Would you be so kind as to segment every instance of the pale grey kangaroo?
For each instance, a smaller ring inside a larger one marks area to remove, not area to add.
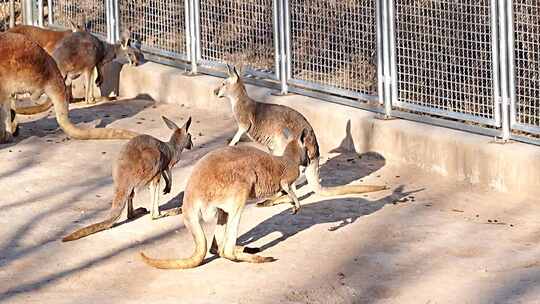
[[[94,233],[111,228],[118,219],[127,202],[128,207],[127,212],[128,219],[135,218],[140,211],[146,213],[146,208],[139,208],[134,213],[132,200],[135,190],[149,185],[152,194],[151,211],[152,220],[161,217],[159,209],[159,183],[162,175],[166,184],[163,191],[165,195],[170,192],[172,184],[172,175],[171,170],[179,160],[183,149],[191,149],[193,145],[188,131],[191,121],[191,116],[181,129],[176,124],[165,117],[162,117],[168,127],[174,131],[168,142],[163,142],[149,135],[141,135],[132,139],[123,147],[113,168],[114,196],[109,218],[103,221],[80,229],[63,238],[63,242],[75,240]]]
[[[319,180],[319,161],[320,157],[319,146],[313,128],[302,114],[291,108],[281,105],[256,102],[249,97],[236,68],[228,66],[229,75],[214,92],[217,97],[230,99],[232,111],[238,125],[238,130],[229,145],[234,146],[245,133],[254,141],[266,146],[274,155],[281,155],[285,149],[287,141],[281,130],[286,129],[291,130],[293,136],[299,136],[305,129],[307,133],[305,141],[308,158],[308,163],[305,173],[309,184],[315,193],[325,196],[330,196],[346,194],[355,194],[383,190],[388,188],[382,185],[349,185],[330,187],[322,187]],[[281,199],[288,200],[286,196],[276,197],[259,205],[268,206],[282,203]]]

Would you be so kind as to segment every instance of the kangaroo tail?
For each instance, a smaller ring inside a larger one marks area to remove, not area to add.
[[[191,231],[195,244],[195,249],[193,253],[189,258],[183,259],[156,259],[148,257],[142,251],[140,254],[145,263],[156,268],[163,269],[184,269],[193,268],[199,266],[203,261],[207,251],[207,242],[200,220],[199,212],[189,215],[190,211],[185,214],[184,222],[187,228]]]
[[[93,224],[77,230],[66,236],[62,240],[62,242],[73,241],[92,234],[111,228],[115,222],[119,219],[128,199],[128,195],[132,192],[124,191],[117,191],[114,198],[109,218],[101,222]]]
[[[47,111],[49,109],[53,106],[53,103],[49,98],[45,103],[32,106],[22,107],[17,107],[15,110],[16,113],[22,115],[31,115]]]
[[[389,188],[384,185],[347,185],[331,187],[324,187],[320,184],[319,177],[319,159],[317,158],[312,160],[306,169],[305,173],[309,184],[314,192],[322,196],[333,196],[347,194],[356,194],[379,191],[384,190]]]

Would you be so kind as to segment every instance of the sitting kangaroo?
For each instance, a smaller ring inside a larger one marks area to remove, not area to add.
[[[61,40],[55,49],[52,54],[62,74],[66,79],[66,85],[70,87],[73,80],[84,74],[85,78],[85,101],[90,104],[95,102],[94,92],[91,80],[96,79],[95,83],[100,86],[103,79],[103,67],[116,58],[126,58],[130,65],[138,65],[144,57],[142,53],[138,50],[129,46],[129,30],[123,33],[121,42],[117,44],[110,44],[100,40],[91,34],[86,32],[75,32]]]
[[[132,139],[123,147],[113,168],[113,177],[115,192],[109,218],[103,221],[80,229],[63,238],[63,242],[75,240],[112,227],[119,217],[126,204],[128,205],[127,214],[128,219],[136,218],[139,214],[148,212],[144,207],[133,211],[133,200],[135,190],[149,185],[152,194],[151,211],[152,220],[163,216],[159,210],[159,183],[162,175],[166,184],[163,191],[165,195],[170,192],[172,184],[172,175],[171,170],[177,163],[184,148],[191,149],[193,145],[188,131],[191,121],[191,116],[181,129],[176,124],[165,117],[162,117],[167,126],[174,131],[170,138],[169,142],[163,142],[149,135],[141,135]]]
[[[45,94],[50,98],[54,106],[57,121],[61,128],[71,137],[77,139],[130,139],[138,134],[127,130],[107,128],[98,128],[88,129],[76,127],[70,120],[68,113],[68,106],[70,94],[66,88],[63,78],[55,62],[39,45],[23,35],[12,33],[0,33],[0,40],[0,94],[0,143],[8,142],[12,137],[15,130],[14,127],[11,108],[11,97],[16,94],[30,93],[37,96]]]
[[[291,108],[281,105],[262,103],[252,100],[248,95],[236,68],[228,66],[229,77],[222,82],[221,86],[214,90],[214,94],[220,98],[228,98],[231,102],[233,114],[238,124],[238,131],[228,145],[233,146],[240,140],[241,136],[245,133],[254,141],[266,146],[274,155],[281,155],[285,149],[287,141],[280,130],[286,128],[292,131],[293,136],[298,136],[305,130],[307,131],[306,140],[306,146],[308,158],[308,165],[306,169],[306,176],[310,185],[315,193],[326,196],[361,193],[384,190],[387,186],[371,185],[350,185],[331,187],[322,187],[319,180],[319,162],[320,154],[317,140],[313,128],[302,114]],[[269,206],[281,203],[281,199],[288,199],[279,195],[269,201],[259,204],[259,206]]]
[[[275,156],[253,147],[244,146],[220,148],[209,153],[197,162],[187,183],[182,210],[184,217],[184,224],[191,232],[195,242],[195,250],[190,258],[173,260],[161,260],[150,258],[141,253],[143,260],[153,267],[165,269],[178,268],[182,269],[197,267],[202,263],[207,251],[207,240],[200,221],[201,217],[206,221],[214,217],[217,212],[218,219],[211,251],[217,251],[220,256],[233,261],[244,261],[254,263],[260,263],[273,261],[273,257],[265,257],[248,253],[246,248],[236,245],[238,230],[241,214],[248,199],[257,199],[271,196],[284,190],[294,202],[293,213],[299,211],[300,205],[295,193],[295,182],[299,175],[299,166],[307,166],[307,158],[305,145],[309,130],[304,130],[296,137],[289,141],[282,156]],[[286,129],[284,137],[289,138]]]

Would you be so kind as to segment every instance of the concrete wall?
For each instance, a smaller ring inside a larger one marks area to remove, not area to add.
[[[344,149],[354,149],[359,153],[375,151],[381,154],[390,162],[416,165],[421,170],[471,183],[472,185],[485,186],[498,191],[508,192],[514,191],[540,194],[540,147],[519,143],[512,143],[504,145],[493,143],[491,138],[459,131],[403,120],[382,121],[375,118],[374,114],[361,110],[298,95],[282,97],[271,95],[269,89],[249,85],[248,90],[251,97],[259,101],[284,104],[293,108],[305,115],[316,131],[323,154],[340,147]],[[111,69],[120,78],[108,87],[120,84],[119,91],[121,97],[133,97],[139,94],[147,94],[157,101],[189,105],[210,110],[230,110],[228,103],[213,97],[212,91],[222,80],[209,76],[186,77],[181,70],[153,63],[148,63],[135,68],[127,66],[120,70],[118,66]]]

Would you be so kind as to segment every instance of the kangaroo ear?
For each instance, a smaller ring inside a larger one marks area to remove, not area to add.
[[[180,128],[175,124],[175,123],[164,116],[162,116],[163,121],[164,121],[168,128],[172,130],[176,130]]]
[[[182,128],[187,134],[189,128],[191,124],[192,119],[191,116],[190,116]]]
[[[129,45],[131,33],[131,27],[129,27],[122,31],[121,37],[121,45],[123,49],[126,49]]]
[[[304,129],[301,134],[300,137],[300,142],[304,145],[309,132],[307,129]]]
[[[236,70],[236,67],[232,66],[228,64],[227,64],[229,79],[230,77],[233,81],[233,83],[237,82],[239,76]]]
[[[72,32],[76,32],[80,30],[80,27],[76,25],[74,21],[70,19],[68,21]]]

